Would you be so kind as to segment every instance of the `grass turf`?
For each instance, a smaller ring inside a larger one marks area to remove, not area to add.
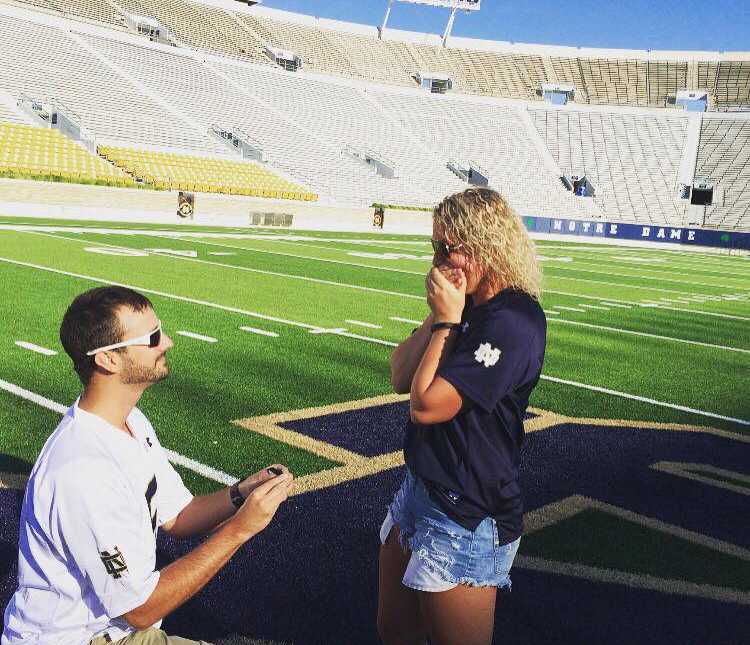
[[[422,277],[429,265],[429,242],[425,237],[295,232],[295,240],[269,231],[260,239],[175,238],[127,233],[128,225],[71,221],[70,227],[96,226],[119,230],[109,234],[63,231],[43,235],[9,230],[0,231],[0,257],[54,269],[57,273],[0,261],[4,293],[0,311],[6,323],[0,331],[0,378],[67,405],[80,388],[56,338],[62,313],[75,295],[99,283],[70,273],[161,292],[148,294],[177,346],[170,354],[173,377],[146,393],[141,403],[168,448],[236,476],[281,459],[301,475],[337,465],[325,459],[247,431],[230,423],[235,419],[359,399],[389,392],[388,359],[391,345],[403,339],[414,327],[391,317],[421,320],[426,314]],[[750,328],[742,318],[750,313],[748,300],[724,300],[720,295],[750,292],[750,271],[743,260],[723,256],[541,243],[540,254],[550,258],[572,258],[561,271],[555,263],[546,265],[544,308],[591,304],[609,310],[562,311],[559,318],[592,326],[564,325],[550,316],[545,374],[731,417],[750,418],[742,376],[748,365],[747,353],[620,333],[621,329],[749,350]],[[744,433],[745,425],[543,380],[532,397],[532,405],[572,416],[672,422],[715,426]],[[3,438],[5,460],[16,465],[30,463],[55,422],[31,403],[22,404],[16,424],[4,424]],[[675,272],[669,287],[683,294],[707,293],[717,299],[699,303],[663,303],[687,311],[631,305],[631,309],[608,307],[601,302],[641,302],[644,298],[672,297],[639,276],[639,271],[654,277],[654,265],[663,273]],[[195,251],[196,259],[161,255],[129,257],[90,252],[91,247]],[[363,339],[311,333],[305,326],[345,327]],[[16,347],[15,340],[24,340],[61,352],[52,358]],[[220,342],[209,344],[175,335],[179,329],[215,337]],[[274,339],[240,331],[243,324],[280,334]],[[188,476],[199,492],[216,484],[192,473]],[[215,232],[220,229],[179,225],[173,231]],[[626,259],[631,257],[652,260],[647,269]],[[165,231],[163,226],[135,225],[138,230]],[[360,327],[350,320],[376,323],[380,329]],[[27,221],[64,227],[66,222]],[[16,400],[3,393],[3,408]],[[692,286],[686,282],[704,282],[712,287]],[[233,252],[231,256],[208,255],[214,252]],[[610,272],[610,258],[620,266]],[[577,263],[587,268],[576,273]]]

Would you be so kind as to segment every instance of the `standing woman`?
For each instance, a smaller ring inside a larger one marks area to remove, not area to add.
[[[472,188],[444,199],[433,211],[433,265],[426,279],[427,301],[432,311],[422,325],[395,350],[391,358],[392,383],[396,392],[410,394],[410,419],[407,424],[404,451],[407,470],[405,479],[393,499],[380,532],[378,632],[386,645],[415,645],[429,638],[432,645],[486,645],[492,642],[497,589],[510,590],[509,574],[523,531],[523,512],[519,479],[519,450],[524,438],[523,421],[529,398],[541,374],[546,340],[546,320],[539,303],[541,276],[534,247],[520,218],[497,192],[483,188]]]

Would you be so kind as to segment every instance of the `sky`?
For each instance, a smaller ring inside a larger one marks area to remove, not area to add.
[[[633,49],[732,51],[750,51],[750,0],[578,0],[574,2],[554,0],[482,0],[480,12],[458,13],[452,34],[466,37],[540,44]],[[316,16],[372,25],[380,25],[388,0],[263,0],[264,6]],[[394,28],[442,34],[449,15],[448,9],[396,2],[388,24]]]

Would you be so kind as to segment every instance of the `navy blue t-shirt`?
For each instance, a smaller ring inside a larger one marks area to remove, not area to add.
[[[438,371],[438,375],[452,384],[463,396],[466,405],[451,421],[429,425],[421,425],[408,421],[404,448],[405,460],[410,470],[424,480],[433,498],[450,517],[467,529],[474,530],[488,515],[496,519],[501,544],[517,539],[523,533],[523,509],[519,484],[519,451],[524,439],[523,421],[531,392],[541,376],[546,342],[546,318],[538,302],[524,292],[505,289],[484,304],[465,309],[462,326],[452,351]]]

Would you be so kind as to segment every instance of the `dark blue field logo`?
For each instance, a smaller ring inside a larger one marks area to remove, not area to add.
[[[526,531],[515,567],[682,596],[750,605],[750,535],[743,529],[750,505],[750,437],[716,429],[657,423],[570,418],[540,410],[531,410],[526,421],[527,438],[522,453],[522,488],[524,492]],[[339,467],[298,479],[299,492],[313,491],[403,466],[401,443],[408,402],[396,395],[237,421],[241,426],[341,463]]]

